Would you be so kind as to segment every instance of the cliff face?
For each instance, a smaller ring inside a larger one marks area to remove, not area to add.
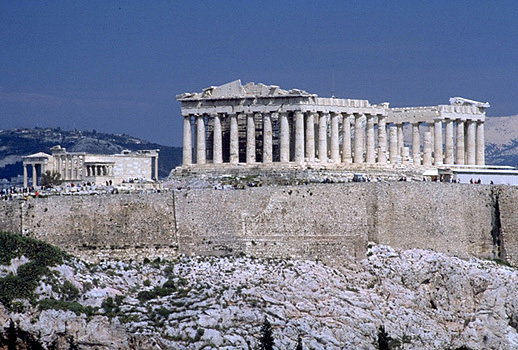
[[[385,349],[510,349],[518,347],[518,271],[492,262],[474,259],[464,260],[425,250],[398,251],[383,245],[370,245],[367,258],[355,263],[344,264],[340,261],[327,265],[318,262],[293,259],[261,259],[249,257],[179,257],[175,260],[138,263],[110,261],[88,266],[73,259],[51,268],[51,277],[41,277],[31,303],[24,299],[15,301],[15,307],[0,308],[0,324],[4,326],[0,338],[0,346],[7,348],[8,342],[54,349],[253,349],[258,346],[265,317],[271,325],[275,349],[296,349],[299,336],[304,349],[373,349],[386,345]],[[16,259],[2,269],[20,269],[25,260]],[[62,301],[53,304],[46,301],[53,298]],[[389,339],[382,336],[381,325]]]

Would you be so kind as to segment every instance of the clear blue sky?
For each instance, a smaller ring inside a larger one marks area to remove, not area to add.
[[[181,145],[180,104],[173,99],[176,94],[192,91],[238,79],[276,85],[286,89],[298,88],[320,95],[368,99],[372,104],[387,101],[393,106],[435,105],[448,102],[449,97],[460,96],[492,103],[487,115],[494,116],[518,114],[518,1],[419,1],[368,1],[223,1],[22,1],[0,0],[0,129],[19,127],[56,127],[128,134],[166,145]]]

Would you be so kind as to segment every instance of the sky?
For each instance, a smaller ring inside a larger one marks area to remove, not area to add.
[[[392,107],[448,104],[449,97],[458,96],[491,103],[487,116],[518,115],[518,1],[369,0],[227,1],[22,1],[0,0],[0,130],[18,127],[56,127],[131,135],[164,145],[182,146],[182,123],[180,105],[174,96],[186,92],[197,92],[208,86],[220,85],[235,80],[277,85],[284,89],[298,88],[325,97],[368,99],[371,103],[389,102]]]

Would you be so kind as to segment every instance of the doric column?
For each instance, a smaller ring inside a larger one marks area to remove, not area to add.
[[[375,116],[373,115],[368,114],[367,116],[366,129],[366,163],[375,163],[375,143],[374,132]]]
[[[220,114],[216,114],[212,117],[214,118],[213,141],[213,163],[215,164],[219,164],[223,162],[222,157],[222,132]]]
[[[363,155],[364,149],[363,151],[364,137],[364,130],[362,126],[362,121],[363,115],[361,114],[355,114],[355,130],[354,135],[355,133],[354,140],[354,163],[363,163],[364,161]]]
[[[284,163],[289,162],[290,146],[290,140],[289,135],[290,137],[288,118],[287,113],[283,112],[280,115],[280,162]]]
[[[398,156],[398,142],[397,131],[397,127],[391,126],[393,127],[389,127],[389,161],[392,165],[397,164]]]
[[[310,163],[314,162],[315,158],[315,130],[314,132],[315,113],[311,112],[308,112],[306,120],[306,131],[305,135],[306,147],[306,157]]]
[[[412,123],[412,154],[413,164],[416,165],[421,165],[421,156],[420,143],[419,122],[414,122],[416,123]]]
[[[465,164],[465,139],[464,130],[465,128],[464,121],[460,120],[457,120],[456,131],[456,164],[463,165]]]
[[[434,122],[429,122],[428,125],[429,126],[428,131],[430,132],[431,138],[431,147],[432,153],[434,149],[435,133]]]
[[[319,122],[318,151],[319,159],[321,163],[327,163],[327,120],[328,114],[326,113],[319,113]]]
[[[346,114],[343,114],[342,131],[342,162],[344,163],[348,163],[348,164],[352,162],[351,141],[351,124],[350,115]]]
[[[386,116],[379,116],[378,121],[378,163],[382,164],[386,164],[387,162],[387,144],[386,121]]]
[[[331,134],[330,155],[333,162],[334,163],[340,163],[339,142],[339,120],[340,114],[332,111],[331,116]]]
[[[300,111],[296,111],[294,115],[295,119],[295,151],[294,158],[295,162],[300,163],[304,163],[304,114]]]
[[[64,175],[63,179],[65,180],[69,180],[69,167],[68,156],[66,155],[64,155]]]
[[[482,121],[477,121],[476,128],[476,165],[485,165],[485,143],[484,126],[484,122]]]
[[[250,113],[251,114],[247,114],[246,141],[246,163],[251,164],[255,163],[256,156],[255,129],[254,114]]]
[[[434,122],[434,165],[441,165],[443,164],[443,160],[442,127],[442,122],[438,120]]]
[[[197,135],[196,140],[197,144],[196,151],[196,160],[197,164],[206,164],[206,147],[205,126],[204,115],[196,115],[196,131]]]
[[[155,158],[154,177],[155,181],[158,181],[158,155],[153,158]],[[108,169],[109,176],[110,175],[112,175],[112,170],[111,165]]]
[[[239,163],[239,138],[238,127],[237,114],[230,114],[230,140],[229,155],[229,159],[230,163],[235,165]]]
[[[445,156],[444,163],[447,164],[454,164],[453,157],[453,140],[454,142],[453,135],[453,121],[450,119],[446,119],[445,122]]]
[[[69,163],[68,172],[67,177],[68,175],[68,179],[73,180],[72,174],[73,166],[72,156],[70,155],[68,155],[67,158],[67,163]]]
[[[431,145],[432,136],[430,131],[424,133],[423,150],[423,165],[426,166],[431,166],[432,164],[432,143]]]
[[[27,164],[23,164],[23,178],[24,188],[26,188],[28,187],[28,183]]]
[[[35,187],[37,186],[37,169],[36,164],[33,163],[32,166],[32,186]]]
[[[402,150],[404,146],[404,138],[403,127],[403,123],[398,123],[397,125],[396,123],[397,129],[397,152],[399,156],[402,156]]]
[[[475,152],[476,152],[475,148],[476,148],[475,144],[476,144],[475,140],[476,136],[475,131],[476,133],[476,126],[475,121],[471,120],[467,120],[467,138],[466,163],[469,165],[474,165],[476,162],[476,156]]]
[[[270,113],[264,113],[263,116],[263,163],[272,163],[273,159],[273,135],[272,128],[271,117]]]

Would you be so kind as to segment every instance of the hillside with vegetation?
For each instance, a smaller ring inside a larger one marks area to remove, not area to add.
[[[87,264],[47,244],[14,234],[0,232],[0,349],[184,349],[273,349],[277,350],[314,349],[442,349],[518,349],[518,270],[494,261],[476,259],[464,260],[431,251],[414,249],[398,251],[386,246],[370,244],[365,258],[355,263],[344,264],[337,261],[331,265],[316,261],[283,258],[261,259],[248,256],[177,257],[173,260],[147,259],[140,261],[104,261],[99,264]]]
[[[76,130],[68,131],[57,128],[45,128],[25,129],[20,128],[8,130],[0,130],[0,179],[4,178],[8,179],[18,175],[23,174],[22,157],[39,152],[50,153],[50,148],[56,145],[60,145],[71,152],[84,152],[94,154],[116,154],[124,150],[134,151],[148,149],[159,149],[159,178],[166,178],[169,174],[170,170],[181,164],[181,148],[165,146],[146,141],[124,134],[109,134],[92,131],[82,131]]]

